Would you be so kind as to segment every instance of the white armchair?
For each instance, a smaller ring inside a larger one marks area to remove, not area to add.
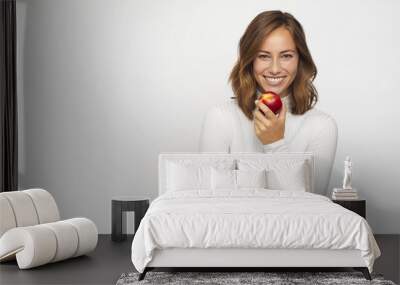
[[[60,221],[59,211],[56,202],[50,193],[43,189],[29,189],[29,190],[6,192],[0,193],[0,262],[16,259],[20,269],[26,269],[82,255],[94,250],[97,244],[98,236],[97,226],[90,220],[86,218],[76,218]]]

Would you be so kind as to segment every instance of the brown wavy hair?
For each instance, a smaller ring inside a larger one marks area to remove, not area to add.
[[[295,43],[299,58],[297,73],[295,79],[288,88],[291,93],[291,112],[294,114],[303,114],[314,106],[318,100],[318,93],[312,82],[315,78],[317,74],[317,69],[314,63],[306,43],[305,33],[300,23],[289,13],[273,10],[275,11],[265,11],[257,15],[251,22],[242,36],[239,43],[239,55],[236,63],[232,70],[228,80],[231,84],[235,97],[230,97],[237,100],[239,106],[247,117],[253,121],[253,111],[255,108],[256,93],[257,83],[253,75],[253,62],[266,37],[276,29],[282,27],[286,28],[290,33]]]

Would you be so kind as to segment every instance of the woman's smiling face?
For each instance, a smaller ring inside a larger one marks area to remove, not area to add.
[[[288,93],[288,88],[296,77],[299,59],[295,44],[289,31],[282,27],[280,27],[273,31],[264,41],[253,62],[253,74],[258,84],[260,91],[264,93],[268,91],[272,91],[280,95],[280,97],[285,97]]]

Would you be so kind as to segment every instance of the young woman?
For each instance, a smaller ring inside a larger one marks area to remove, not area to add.
[[[314,108],[318,98],[318,94],[312,82],[316,78],[317,70],[307,46],[304,32],[302,26],[291,14],[278,11],[265,11],[256,16],[251,22],[239,42],[239,54],[238,59],[229,77],[234,95],[229,102],[213,107],[206,115],[203,124],[200,137],[200,152],[307,152],[313,152],[315,160],[315,186],[318,193],[326,193],[335,156],[337,144],[337,126],[335,120],[329,115]],[[283,102],[283,107],[276,116],[265,104],[258,101],[261,94],[271,90],[278,94]]]

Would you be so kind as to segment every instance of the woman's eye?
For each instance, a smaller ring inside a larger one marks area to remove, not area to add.
[[[259,58],[263,59],[270,58],[270,57],[269,55],[261,54],[263,55],[259,55]],[[284,55],[283,54],[283,58],[288,59],[293,57],[292,55],[288,54]]]

